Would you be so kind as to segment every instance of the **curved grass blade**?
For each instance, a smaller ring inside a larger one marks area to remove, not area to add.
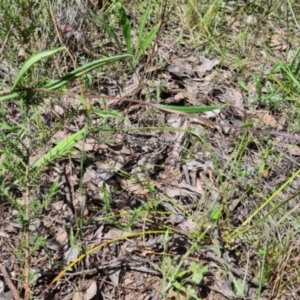
[[[50,82],[43,86],[43,88],[50,89],[57,89],[76,79],[85,74],[92,71],[97,68],[103,65],[117,61],[123,59],[130,57],[132,56],[128,54],[123,54],[125,55],[121,55],[110,57],[102,58],[91,62],[74,70],[73,71],[58,79]]]
[[[232,237],[236,237],[243,233],[247,232],[252,226],[245,227],[252,221],[252,219],[260,213],[269,203],[273,201],[273,199],[277,197],[280,193],[283,190],[293,182],[296,177],[300,174],[300,167],[298,170],[293,173],[292,174],[282,185],[278,188],[256,209],[254,211],[239,227],[234,230]],[[266,216],[263,217],[265,218],[259,218],[257,222],[255,222],[253,226],[255,226],[264,220],[265,220]],[[282,203],[281,204],[275,207],[275,208],[279,208]],[[289,197],[288,200],[289,200],[293,199]],[[274,209],[271,211],[274,212]]]
[[[52,81],[43,86],[43,88],[52,90],[57,89],[76,79],[85,74],[103,65],[116,61],[126,58],[131,57],[131,55],[127,54],[123,54],[125,55],[122,55],[111,57],[100,59],[87,64],[84,66],[80,67],[66,75],[58,79]],[[19,93],[15,91],[11,91],[6,93],[0,94],[0,102],[20,97]]]
[[[171,111],[185,113],[201,113],[211,111],[218,109],[221,109],[225,107],[225,105],[221,106],[181,106],[163,105],[160,104],[156,106],[159,108],[163,108],[161,109]]]
[[[71,269],[74,265],[83,260],[84,258],[98,250],[112,243],[113,243],[135,237],[139,236],[159,234],[162,234],[166,231],[162,230],[151,230],[149,231],[135,232],[124,235],[121,236],[108,241],[104,241],[88,250],[77,258],[72,262],[68,265],[61,271],[59,273],[51,282],[48,287],[48,289],[57,281],[62,277],[64,276],[66,272]]]
[[[137,62],[147,48],[151,43],[155,37],[156,34],[160,26],[160,21],[158,24],[153,27],[147,36],[142,42],[140,41],[139,40],[140,46],[139,44],[138,52],[136,56],[136,58]]]
[[[86,135],[87,131],[87,127],[85,127],[73,135],[67,137],[63,140],[60,142],[47,153],[34,163],[31,167],[31,169],[39,169],[61,157],[65,156],[70,152],[68,151],[72,150],[77,143],[79,141]]]
[[[148,35],[144,38],[144,32],[147,20],[150,14],[151,6],[151,1],[149,0],[148,3],[146,10],[141,19],[140,25],[138,29],[138,43],[137,52],[135,56],[136,62],[137,63],[139,59],[142,55],[146,49],[153,40],[158,29],[159,29],[160,23],[160,22],[152,28]]]
[[[30,59],[26,61],[17,76],[14,84],[12,90],[14,90],[17,86],[26,72],[29,70],[32,65],[43,58],[50,56],[64,49],[66,47],[60,47],[60,48],[49,50],[33,55]]]

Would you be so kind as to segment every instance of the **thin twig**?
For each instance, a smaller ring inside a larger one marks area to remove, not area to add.
[[[3,276],[6,283],[13,295],[14,300],[21,300],[19,293],[12,281],[8,273],[4,264],[0,264],[0,270]]]

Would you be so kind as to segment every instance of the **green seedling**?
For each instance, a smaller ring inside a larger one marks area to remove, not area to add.
[[[122,31],[128,53],[133,55],[133,61],[132,65],[135,66],[138,64],[141,57],[153,41],[160,26],[160,21],[153,27],[151,29],[148,33],[145,32],[145,28],[149,17],[151,12],[151,1],[149,0],[147,7],[140,21],[138,32],[137,40],[136,44],[133,44],[132,33],[130,22],[124,7],[120,1],[116,1],[116,6],[119,16],[119,21]]]

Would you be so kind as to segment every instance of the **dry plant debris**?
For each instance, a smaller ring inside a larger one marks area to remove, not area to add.
[[[174,4],[163,1],[167,13],[151,16],[149,25],[162,21],[158,36],[130,72],[125,62],[121,61],[110,67],[106,67],[70,84],[67,91],[48,91],[35,87],[31,88],[41,100],[35,105],[39,120],[32,131],[33,145],[29,135],[24,133],[17,146],[21,149],[18,156],[13,153],[10,159],[15,163],[10,167],[4,150],[0,155],[2,188],[0,198],[0,273],[0,299],[51,299],[58,300],[127,299],[300,299],[299,278],[299,189],[299,136],[287,133],[297,113],[267,103],[275,98],[269,86],[276,83],[268,75],[274,66],[286,53],[299,47],[299,39],[290,40],[290,33],[279,7],[268,14],[267,6],[237,1],[232,7],[225,1],[213,1],[204,17],[215,14],[216,28],[204,28],[201,22],[189,27],[196,21],[189,8],[198,11],[197,0],[184,5],[180,0],[176,10]],[[44,42],[48,46],[65,46],[67,50],[55,61],[50,73],[63,75],[76,69],[84,60],[91,61],[100,57],[116,55],[125,50],[125,45],[114,45],[115,40],[122,38],[122,28],[118,26],[114,34],[98,24],[89,12],[108,14],[114,6],[106,1],[88,2],[69,5],[58,2],[49,8],[47,23],[52,29],[54,42]],[[46,154],[86,128],[88,133],[63,157],[57,156],[30,185],[28,190],[17,180],[15,168],[23,170],[25,149],[32,148],[27,161],[30,171]],[[3,81],[3,94],[11,89],[17,72],[15,62],[1,56],[6,50],[5,46],[0,52],[0,77]],[[1,102],[1,117],[13,126],[23,125],[21,106],[14,100]],[[220,106],[198,115],[156,109],[158,105],[187,106]],[[132,1],[124,1],[126,12],[132,19],[132,35],[138,40],[140,15],[145,9],[141,0],[136,12],[131,10]],[[292,95],[292,85],[287,83],[282,71],[276,93],[281,97],[288,95],[296,104],[299,99]],[[19,61],[25,61],[30,51],[26,42],[18,54]],[[20,211],[22,206],[32,209],[28,221]],[[110,24],[117,24],[117,14],[114,10]],[[7,134],[4,127],[2,135],[16,139],[15,133]],[[178,19],[178,12],[186,12],[186,20]],[[223,31],[216,35],[219,22],[223,22]],[[50,187],[56,187],[50,197],[46,196]],[[42,51],[42,45],[35,45],[35,51]],[[41,39],[47,41],[46,28]],[[9,147],[0,139],[1,148]],[[158,4],[153,4],[153,10],[158,12]],[[48,132],[38,132],[44,125]],[[286,95],[283,86],[291,88]]]

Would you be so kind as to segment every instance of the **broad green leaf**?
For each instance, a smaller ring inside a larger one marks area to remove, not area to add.
[[[191,266],[192,272],[192,274],[191,281],[196,284],[200,284],[200,283],[203,279],[204,274],[207,273],[207,267],[204,267],[200,269],[198,265],[194,262],[193,261],[194,265]]]
[[[119,21],[122,31],[125,41],[128,53],[132,53],[132,47],[131,32],[131,28],[130,23],[127,16],[126,12],[124,8],[120,2],[117,2],[116,5],[118,9],[119,15]]]
[[[62,157],[68,154],[69,154],[70,150],[72,150],[77,143],[79,141],[85,136],[87,131],[87,127],[85,127],[73,135],[67,137],[63,140],[60,142],[47,153],[43,156],[31,166],[31,169],[40,168],[54,161],[58,158]]]
[[[104,19],[99,16],[95,15],[91,10],[89,11],[91,15],[95,20],[97,22],[102,25],[108,34],[116,43],[118,47],[118,48],[120,52],[122,48],[118,38],[113,29]]]
[[[19,72],[17,76],[14,84],[12,90],[14,90],[17,86],[26,72],[28,71],[33,64],[44,58],[52,55],[66,48],[64,47],[60,47],[60,48],[49,50],[33,55],[30,59],[25,62],[22,68]]]
[[[103,58],[102,58],[89,63],[76,69],[62,77],[56,80],[50,82],[42,87],[44,88],[54,90],[52,89],[57,89],[76,79],[89,72],[90,72],[99,67],[116,61],[130,57],[132,55],[126,54],[122,55]]]
[[[163,109],[171,110],[175,112],[190,113],[201,113],[209,111],[211,111],[224,108],[224,106],[180,106],[164,105],[160,105],[162,104],[156,106],[159,108],[160,107]]]

